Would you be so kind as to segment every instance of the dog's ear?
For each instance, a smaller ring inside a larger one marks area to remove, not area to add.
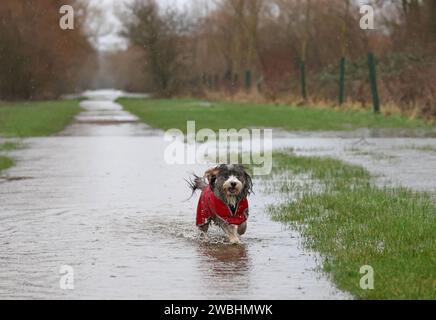
[[[213,187],[215,183],[216,179],[216,175],[217,176],[219,171],[219,167],[217,166],[215,166],[210,168],[205,172],[204,176],[207,180],[209,184]]]
[[[253,191],[252,186],[253,186],[252,179],[250,175],[247,171],[246,168],[243,167],[244,176],[245,180],[245,184],[242,193],[244,197],[246,197],[250,195]]]

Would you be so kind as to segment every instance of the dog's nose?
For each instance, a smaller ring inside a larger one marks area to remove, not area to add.
[[[231,187],[236,187],[237,183],[235,182],[231,182]]]

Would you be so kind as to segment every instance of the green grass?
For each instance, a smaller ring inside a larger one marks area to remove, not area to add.
[[[80,110],[78,101],[70,100],[72,101],[57,101],[37,102],[3,103],[0,106],[0,136],[7,137],[20,137],[47,136],[60,131],[67,125]]]
[[[0,173],[4,170],[9,168],[13,166],[14,164],[14,160],[10,158],[2,156],[0,156]]]
[[[0,143],[0,152],[4,151],[5,152],[12,151],[21,148],[22,145],[21,144],[17,142],[13,142],[7,141],[8,142]]]
[[[332,110],[317,108],[309,108],[280,105],[254,104],[219,102],[206,107],[203,101],[188,99],[164,99],[160,100],[132,99],[120,99],[119,102],[128,110],[152,127],[166,130],[174,128],[186,131],[186,121],[195,119],[197,129],[208,128],[215,130],[233,128],[237,129],[255,127],[279,128],[297,131],[330,131],[351,130],[359,128],[430,128],[429,124],[421,120],[413,120],[397,115],[388,116],[376,115],[371,112],[340,112]]]
[[[15,150],[21,147],[21,143],[16,142],[7,141],[3,143],[0,143],[0,152],[7,152]],[[15,161],[9,157],[3,156],[0,153],[0,175],[2,171],[7,169],[11,167],[15,164]]]
[[[274,169],[275,177],[287,173],[290,180],[297,180],[300,175],[309,175],[311,182],[306,182],[305,186],[295,187],[296,184],[284,181],[274,184],[275,189],[286,193],[293,192],[294,197],[282,205],[270,208],[274,219],[291,224],[303,234],[307,246],[321,253],[324,271],[328,272],[338,287],[361,299],[436,299],[436,206],[429,194],[417,193],[407,189],[390,187],[378,187],[374,185],[369,173],[361,167],[347,164],[330,158],[302,157],[286,152],[274,153]],[[374,290],[364,290],[360,288],[359,283],[362,276],[359,272],[362,265],[371,265],[375,270]]]

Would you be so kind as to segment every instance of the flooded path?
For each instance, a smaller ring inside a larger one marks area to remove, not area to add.
[[[161,132],[150,129],[113,101],[119,95],[109,92],[91,93],[88,101],[83,102],[84,111],[71,126],[56,137],[26,139],[27,148],[13,153],[18,161],[17,166],[3,174],[10,179],[0,179],[0,298],[81,299],[213,299],[316,299],[349,298],[346,294],[337,291],[328,279],[317,271],[316,255],[303,250],[299,234],[270,219],[264,208],[276,200],[258,191],[251,199],[249,228],[241,246],[225,245],[220,230],[213,230],[208,240],[198,239],[194,221],[197,196],[187,202],[189,191],[184,180],[191,172],[204,173],[205,166],[170,166],[163,161],[164,143]],[[64,290],[59,287],[60,269],[64,264],[74,269],[74,290]]]
[[[388,130],[381,133],[377,131],[364,130],[350,133],[305,133],[296,134],[281,132],[274,132],[273,149],[292,148],[296,154],[308,156],[327,156],[343,160],[350,163],[363,166],[371,172],[376,178],[376,183],[381,186],[386,185],[403,186],[418,191],[436,192],[436,138],[430,133],[427,137],[425,132],[415,131],[408,131]]]

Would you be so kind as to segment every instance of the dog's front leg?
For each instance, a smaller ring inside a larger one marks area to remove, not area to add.
[[[229,224],[226,224],[222,226],[222,228],[228,237],[231,244],[239,244],[241,243],[237,232],[238,228],[237,226]]]
[[[229,225],[230,231],[228,234],[230,243],[233,244],[239,244],[241,243],[239,238],[237,230],[238,230],[238,227],[234,225]]]
[[[240,235],[244,235],[246,233],[247,227],[247,221],[244,222],[240,225],[237,227],[237,233]]]
[[[237,226],[229,224],[228,222],[217,216],[216,216],[214,220],[215,225],[216,224],[224,231],[228,238],[230,243],[233,244],[239,244],[241,243],[237,233],[238,228]]]

